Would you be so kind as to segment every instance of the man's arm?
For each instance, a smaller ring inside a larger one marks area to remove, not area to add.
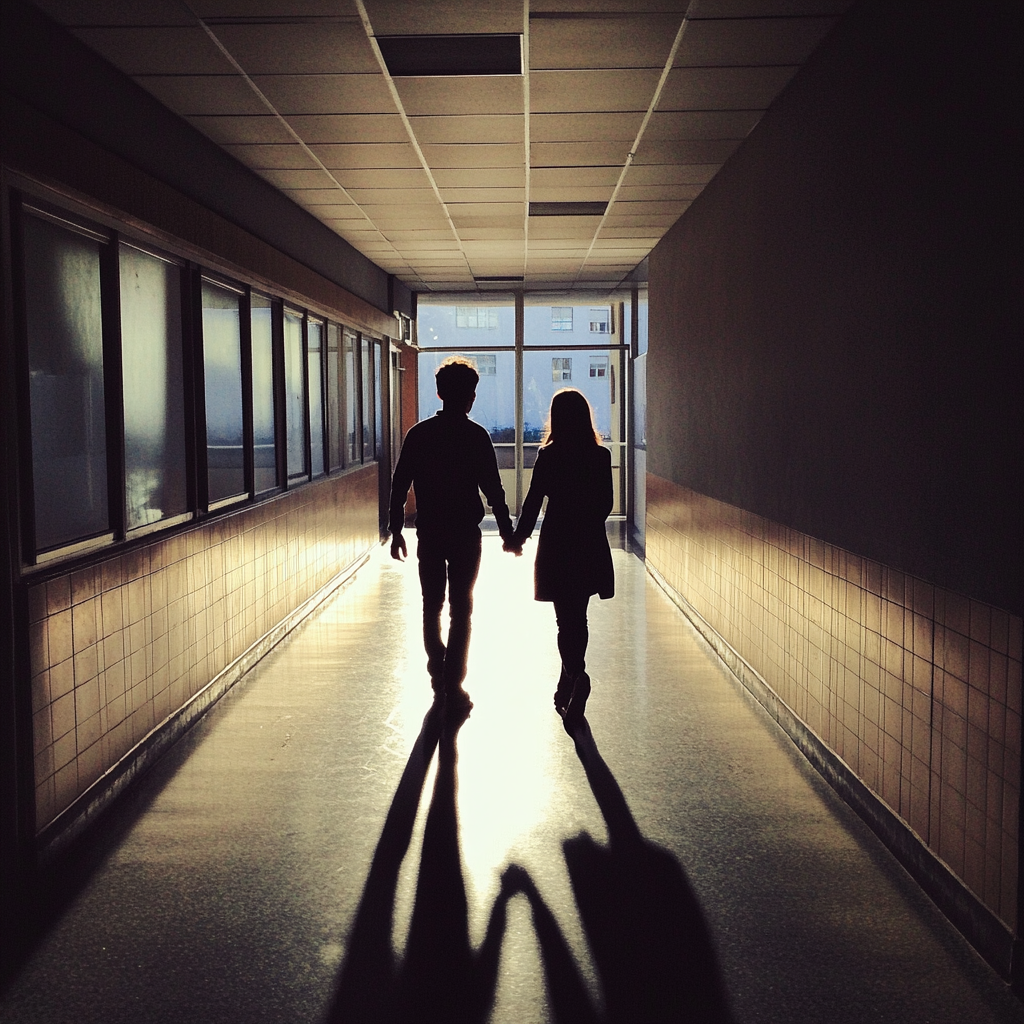
[[[391,535],[391,556],[399,561],[407,555],[407,547],[402,535],[405,517],[405,505],[414,474],[415,460],[415,443],[410,433],[403,444],[392,482],[390,500],[388,529]]]
[[[495,516],[499,532],[503,540],[507,540],[512,536],[513,528],[497,464],[495,451],[484,429],[480,428],[480,444],[477,456],[477,483],[484,494]]]

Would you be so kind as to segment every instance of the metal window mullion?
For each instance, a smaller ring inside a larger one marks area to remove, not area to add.
[[[243,433],[242,439],[243,455],[244,489],[250,500],[255,498],[254,410],[253,401],[251,311],[251,289],[247,287],[239,300],[239,335],[241,370]]]
[[[523,406],[523,360],[524,338],[524,296],[522,291],[516,291],[515,296],[515,365],[514,369],[515,395],[515,511],[517,518],[521,511],[523,499],[524,451],[523,437],[524,431]]]

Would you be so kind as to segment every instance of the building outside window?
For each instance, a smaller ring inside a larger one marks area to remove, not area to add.
[[[573,331],[573,307],[552,307],[551,314],[551,327],[552,331]]]
[[[572,380],[572,361],[571,357],[556,357],[552,359],[552,382],[567,382]]]
[[[492,377],[496,375],[496,365],[497,367],[496,355],[492,354],[483,354],[476,353],[472,354],[468,354],[462,357],[474,364],[480,377]]]
[[[496,330],[498,326],[498,318],[497,309],[485,307],[461,307],[456,307],[456,327],[464,329],[477,329]]]
[[[590,356],[590,369],[589,374],[590,378],[606,378],[608,374],[608,369],[609,361],[607,356]]]
[[[597,309],[591,308],[589,316],[589,333],[610,334],[610,310],[606,308],[602,309]]]

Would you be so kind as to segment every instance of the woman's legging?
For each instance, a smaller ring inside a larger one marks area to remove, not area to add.
[[[590,595],[572,595],[553,600],[557,626],[557,644],[564,671],[572,678],[585,670],[585,656],[589,638],[587,611]]]

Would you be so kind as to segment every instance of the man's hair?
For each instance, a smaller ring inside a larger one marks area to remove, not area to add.
[[[452,402],[459,404],[469,400],[475,393],[479,379],[479,375],[473,363],[462,357],[457,356],[446,359],[437,370],[435,376],[437,394],[445,403]]]

